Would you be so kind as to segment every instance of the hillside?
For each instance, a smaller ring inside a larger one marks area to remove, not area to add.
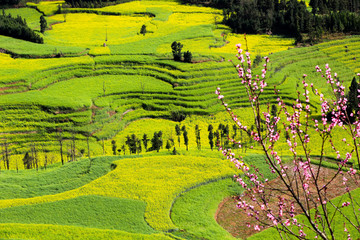
[[[241,188],[230,179],[238,170],[230,163],[222,158],[221,153],[209,147],[208,126],[213,125],[215,132],[220,124],[227,125],[229,135],[243,142],[244,149],[235,149],[267,174],[269,170],[262,161],[260,146],[252,147],[252,138],[235,131],[231,120],[214,93],[219,86],[229,106],[250,126],[255,125],[246,92],[234,67],[237,62],[235,45],[240,43],[250,51],[255,72],[261,73],[262,57],[269,56],[268,85],[261,97],[270,106],[277,103],[273,93],[275,86],[288,106],[298,97],[297,91],[303,91],[300,84],[304,73],[320,92],[329,95],[332,91],[313,67],[329,63],[347,88],[360,69],[360,36],[340,34],[338,38],[313,45],[295,45],[295,38],[272,34],[236,34],[227,26],[222,24],[223,16],[222,10],[209,7],[181,4],[175,1],[128,1],[101,7],[69,7],[62,1],[27,2],[24,8],[7,8],[3,14],[20,15],[35,33],[43,38],[44,43],[40,44],[0,35],[0,129],[2,152],[0,163],[0,239],[236,239],[213,220],[218,204],[226,197],[241,193]],[[192,62],[174,61],[171,46],[174,41],[183,44],[182,52],[191,51]],[[319,118],[320,107],[318,97],[311,91],[311,109],[313,118]],[[158,151],[147,151],[153,145],[151,141],[160,131],[161,146]],[[176,125],[186,128],[189,142],[186,147],[184,136],[176,133]],[[340,143],[344,137],[341,129],[335,129],[334,144]],[[45,32],[41,33],[39,17],[43,15],[48,23]],[[283,155],[288,156],[287,144],[285,140],[278,142]],[[337,156],[328,143],[324,148],[329,158]],[[315,145],[310,147],[312,155],[320,155],[321,149]],[[131,153],[130,144],[134,134],[135,151]],[[309,133],[320,140],[313,128]],[[226,135],[220,141],[225,144]],[[199,131],[197,143],[196,126]],[[144,133],[148,139],[145,145]]]

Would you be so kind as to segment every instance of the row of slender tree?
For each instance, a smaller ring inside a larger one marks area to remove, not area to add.
[[[143,151],[147,152],[152,151],[158,151],[163,148],[165,144],[165,148],[169,150],[172,148],[175,148],[175,140],[171,137],[166,140],[166,145],[163,138],[163,131],[158,132],[154,132],[153,137],[150,139],[147,134],[143,134],[142,138],[138,137],[134,134],[126,136],[125,142],[118,148],[116,141],[112,139],[112,151],[113,155],[120,155],[121,153],[125,155],[129,150],[128,154],[139,154]],[[208,137],[209,145],[212,151],[216,147],[220,146],[224,148],[239,148],[235,143],[229,141],[230,137],[239,139],[240,142],[244,142],[251,141],[251,139],[242,135],[241,131],[239,138],[238,135],[238,129],[236,125],[232,125],[232,134],[230,133],[230,129],[229,125],[219,124],[217,129],[214,129],[213,125],[209,124],[208,127]],[[180,148],[182,141],[185,146],[187,151],[189,150],[189,141],[188,132],[186,126],[180,126],[178,123],[175,127],[175,133],[177,137],[178,147]],[[200,125],[196,125],[194,130],[195,132],[195,140],[198,150],[201,150],[201,130],[199,126]],[[176,149],[172,150],[176,152]]]
[[[63,137],[63,129],[56,129],[56,141],[58,142],[60,157],[63,166],[66,162],[76,161],[76,157],[80,157],[85,155],[85,149],[78,149],[77,142],[80,140],[76,138],[74,129],[70,130],[71,136]],[[39,155],[40,151],[44,157],[42,166],[46,169],[47,165],[53,163],[54,160],[53,157],[49,157],[50,150],[43,145],[35,142],[31,142],[29,146],[30,150],[25,152],[22,161],[25,169],[31,169],[35,168],[38,170],[41,164],[40,163]],[[11,155],[20,153],[15,149],[16,143],[9,143],[6,139],[1,145],[1,153],[0,162],[3,161],[3,168],[10,170],[10,159]],[[87,155],[90,161],[90,165],[91,167],[90,147],[89,143],[90,139],[90,134],[86,134],[87,150]],[[17,161],[15,161],[17,171],[19,167]],[[2,166],[0,165],[0,171]]]
[[[165,141],[163,138],[163,131],[158,131],[153,134],[151,139],[147,134],[143,134],[141,139],[134,134],[126,136],[124,143],[119,148],[115,140],[111,141],[113,155],[128,154],[139,154],[142,152],[156,151],[158,152],[165,147],[169,152],[172,148],[173,153],[176,155],[175,140],[171,137]],[[58,129],[56,133],[56,141],[58,142],[60,158],[63,165],[66,162],[76,161],[76,158],[85,155],[85,149],[78,150],[78,146],[77,141],[80,139],[76,139],[74,130],[71,137],[65,138],[61,129]],[[22,161],[25,169],[38,169],[42,167],[46,168],[48,164],[53,162],[48,155],[50,151],[43,146],[34,142],[30,144],[30,150],[25,152]],[[237,146],[229,141],[230,134],[229,125],[219,124],[217,130],[210,124],[208,127],[208,139],[211,150],[219,146],[236,148]],[[189,142],[188,131],[185,125],[181,126],[178,123],[175,127],[175,132],[177,137],[178,147],[180,148],[182,141],[185,146],[187,151],[189,150]],[[2,160],[3,164],[3,169],[10,169],[10,159],[12,152],[10,145],[6,140],[1,145],[1,156],[0,161]],[[195,134],[195,140],[197,145],[197,149],[201,151],[201,130],[198,124],[194,128]],[[90,153],[89,136],[88,134],[86,139],[87,145],[87,155],[90,161],[90,165],[91,167],[92,160]],[[237,128],[235,124],[232,128],[233,130],[232,138],[237,138]],[[40,165],[40,152],[43,158]],[[18,163],[16,160],[16,169],[19,169]],[[105,155],[105,147],[103,143],[103,152]],[[241,135],[240,141],[243,141],[243,136]],[[0,171],[2,168],[0,164]]]
[[[163,139],[163,135],[162,131],[158,131],[160,132],[154,132],[153,136],[150,140],[147,134],[142,135],[142,139],[138,138],[135,134],[129,135],[127,136],[124,144],[122,144],[120,148],[118,148],[115,140],[112,140],[112,149],[113,155],[120,155],[122,152],[125,156],[127,148],[129,150],[129,154],[139,154],[144,150],[145,152],[151,151],[155,151],[159,152],[163,147],[164,143]],[[165,148],[169,150],[174,146],[174,140],[170,138],[170,139],[167,140]],[[142,147],[143,144],[144,148],[144,149]],[[151,147],[150,145],[151,142]]]

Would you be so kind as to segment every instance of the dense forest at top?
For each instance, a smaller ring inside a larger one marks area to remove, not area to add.
[[[360,0],[354,0],[349,1],[339,0],[312,0],[309,4],[311,10],[310,12],[304,1],[290,0],[291,1],[279,0],[259,0],[255,1],[243,0],[237,0],[233,1],[213,1],[208,4],[212,6],[223,9],[224,18],[223,22],[232,28],[235,33],[270,33],[281,34],[291,36],[296,38],[296,42],[305,42],[303,34],[306,34],[306,41],[313,43],[319,41],[324,33],[336,33],[341,32],[354,34],[360,31],[360,18],[359,14]],[[184,3],[203,4],[202,1],[187,0],[183,0]]]
[[[263,34],[274,34],[290,36],[295,38],[297,43],[308,43],[312,44],[320,41],[324,34],[341,33],[356,34],[360,32],[360,17],[359,13],[360,5],[360,0],[311,0],[308,5],[304,1],[292,0],[225,0],[227,1],[219,0],[208,1],[198,0],[180,0],[185,4],[191,4],[214,7],[223,10],[223,18],[222,23],[230,27],[234,33]],[[65,0],[65,5],[61,8],[59,7],[59,13],[66,12],[67,7],[93,8],[122,3],[132,1],[130,0],[109,0],[105,1],[99,0]],[[2,27],[2,32],[6,32],[6,35],[31,41],[41,43],[41,39],[34,34],[26,30],[26,36],[19,37],[19,32],[4,27],[4,25],[9,25],[9,18],[2,17],[2,22],[7,21],[6,23],[0,23]],[[0,6],[9,6],[18,4],[20,0],[2,0]],[[20,28],[18,25],[13,28]]]

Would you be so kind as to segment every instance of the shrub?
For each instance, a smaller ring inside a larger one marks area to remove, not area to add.
[[[190,51],[186,51],[185,53],[184,51],[184,62],[191,63],[192,59],[192,53]]]
[[[181,52],[183,47],[183,45],[179,42],[174,41],[171,46],[172,50],[173,58],[175,61],[181,61],[181,56],[182,56]]]
[[[145,37],[145,35],[147,32],[146,25],[142,25],[140,32],[141,35],[142,33]]]

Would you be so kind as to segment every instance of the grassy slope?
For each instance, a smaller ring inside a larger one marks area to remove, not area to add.
[[[26,8],[15,8],[13,9],[7,9],[5,10],[5,14],[11,14],[12,18],[13,17],[21,16],[24,20],[25,19],[28,26],[32,29],[39,29],[40,25],[40,16],[43,15],[34,9]]]
[[[67,164],[59,168],[60,163],[51,166],[47,170],[41,169],[38,173],[35,169],[23,171],[23,170],[18,173],[15,171],[2,171],[0,175],[1,187],[1,194],[0,198],[4,199],[27,198],[46,195],[50,195],[71,190],[82,186],[106,174],[111,170],[110,166],[113,161],[122,157],[98,157],[93,159],[91,168],[89,170],[89,160],[85,159]]]
[[[182,194],[176,199],[171,213],[171,217],[173,221],[179,228],[184,229],[188,232],[196,236],[200,239],[235,239],[225,230],[218,225],[214,217],[219,204],[225,197],[237,194],[241,191],[241,187],[230,179],[224,179],[204,185],[198,187]]]
[[[241,186],[230,178],[213,182],[195,188],[181,194],[175,201],[171,213],[171,217],[175,224],[181,228],[201,239],[236,239],[223,229],[216,221],[214,217],[218,208],[219,203],[226,197],[240,194],[243,190]],[[271,179],[275,176],[270,171],[266,163],[265,163],[262,155],[249,155],[244,158],[244,160],[247,164],[256,166],[263,173],[265,178]]]
[[[120,230],[132,233],[151,234],[156,232],[148,226],[144,219],[144,215],[146,204],[140,201],[131,200],[90,195],[91,196],[82,196],[77,198],[60,201],[55,202],[8,208],[0,210],[1,217],[0,222],[5,223],[43,224],[64,225],[69,225],[94,228]]]

